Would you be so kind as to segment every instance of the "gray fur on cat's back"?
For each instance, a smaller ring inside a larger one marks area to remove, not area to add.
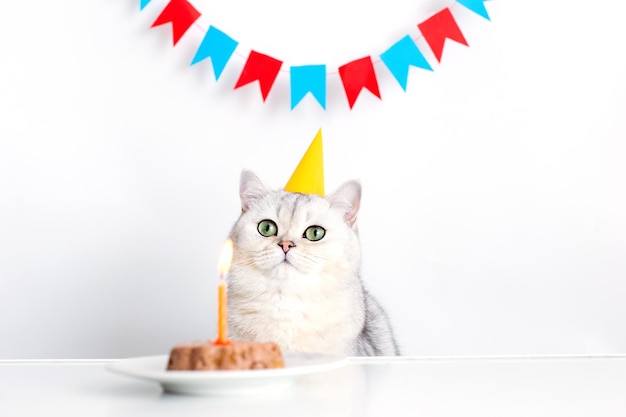
[[[365,318],[363,328],[356,342],[356,350],[355,354],[358,356],[391,356],[400,355],[400,351],[392,331],[388,316],[384,310],[378,302],[367,290],[363,290],[365,310]]]

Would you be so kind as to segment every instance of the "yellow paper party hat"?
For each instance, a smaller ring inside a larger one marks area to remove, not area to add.
[[[321,127],[317,133],[306,152],[303,156],[285,187],[285,191],[308,194],[317,194],[324,197],[324,172],[323,159],[322,136]]]

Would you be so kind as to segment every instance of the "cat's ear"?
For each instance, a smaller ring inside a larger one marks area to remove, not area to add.
[[[351,227],[355,227],[358,212],[360,207],[361,195],[361,185],[359,181],[355,180],[352,180],[345,183],[334,192],[325,198],[330,202],[331,206],[340,210],[343,214],[344,219]]]
[[[267,189],[260,179],[251,171],[247,170],[243,170],[240,177],[240,190],[239,190],[242,208],[242,212],[246,212],[249,208],[251,204],[263,197],[267,193]]]

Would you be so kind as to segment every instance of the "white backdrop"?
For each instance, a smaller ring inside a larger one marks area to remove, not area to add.
[[[626,163],[626,57],[624,49],[626,7],[622,2],[520,1],[487,1],[490,22],[447,0],[400,0],[380,2],[320,0],[308,7],[291,1],[231,2],[191,1],[204,15],[174,48],[169,27],[148,28],[166,2],[154,0],[140,13],[137,0],[35,1],[1,3],[0,13],[0,358],[62,358],[119,357],[166,353],[174,343],[214,337],[217,253],[239,211],[238,181],[241,168],[252,168],[272,187],[282,187],[318,129],[323,128],[327,192],[349,178],[361,178],[364,189],[360,226],[364,254],[363,279],[388,309],[405,355],[470,355],[626,353]],[[289,65],[327,63],[330,69],[356,58],[378,54],[406,34],[418,36],[416,24],[449,5],[471,47],[447,42],[441,64],[423,47],[433,73],[412,67],[405,93],[379,62],[376,67],[383,101],[364,91],[350,112],[337,74],[329,74],[328,109],[325,113],[310,96],[290,112],[287,73],[282,72],[264,105],[257,84],[232,90],[250,48],[274,56]],[[208,60],[190,68],[189,63],[209,23],[237,39],[241,45],[217,83]]]

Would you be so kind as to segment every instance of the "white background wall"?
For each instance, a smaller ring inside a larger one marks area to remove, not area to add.
[[[488,1],[491,23],[448,0],[401,0],[378,2],[319,0],[307,8],[297,1],[193,2],[204,15],[174,48],[169,27],[148,28],[166,2],[154,0],[140,13],[137,0],[35,1],[0,4],[0,358],[119,357],[166,353],[174,343],[214,337],[216,268],[219,249],[239,211],[238,178],[241,168],[252,168],[272,187],[282,187],[318,129],[323,128],[328,192],[349,178],[360,178],[365,186],[360,223],[364,254],[363,279],[387,307],[406,355],[626,353],[626,327],[626,76],[626,7],[622,2],[542,1]],[[422,47],[435,72],[412,68],[406,94],[380,63],[376,65],[383,101],[364,92],[350,112],[337,73],[329,75],[328,110],[324,113],[310,96],[290,112],[287,73],[282,72],[264,105],[256,84],[232,91],[250,48],[295,65],[326,63],[332,68],[365,55],[378,55],[404,34],[418,35],[416,24],[449,5],[471,47],[447,42],[441,65]],[[190,68],[188,64],[210,23],[242,43],[217,83],[208,60]]]

